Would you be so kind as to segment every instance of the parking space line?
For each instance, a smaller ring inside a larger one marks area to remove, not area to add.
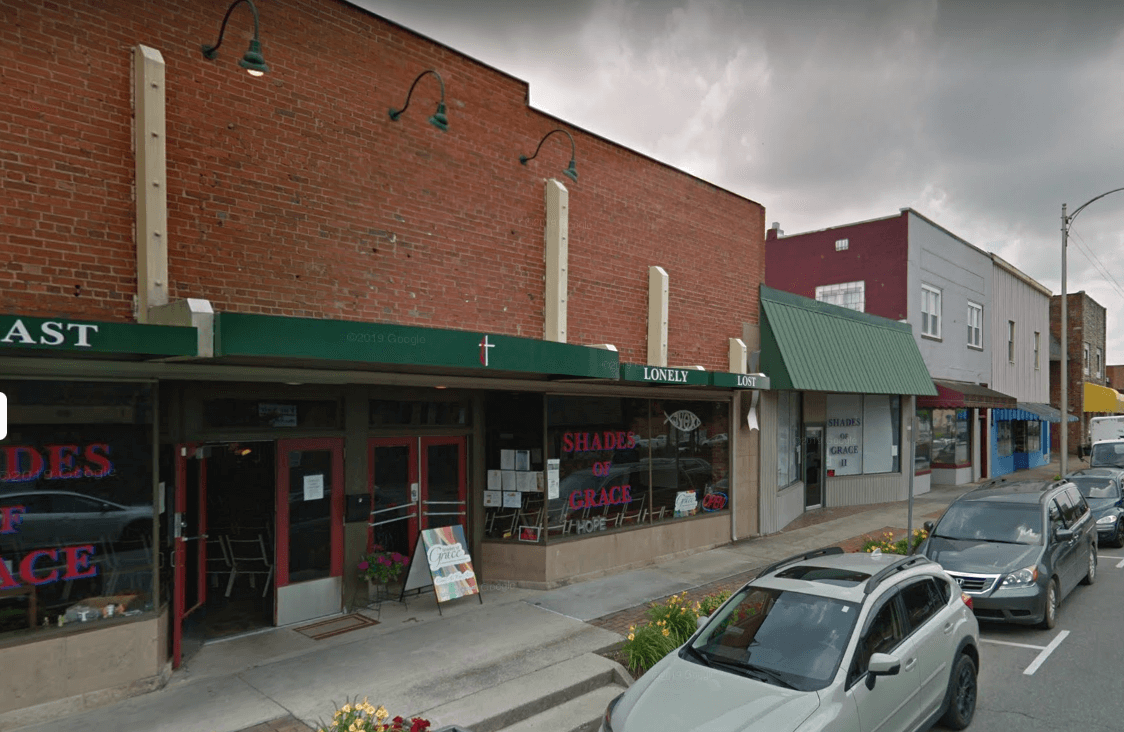
[[[1025,648],[1039,650],[1045,650],[1045,646],[1018,643],[1006,641],[994,640],[980,637],[980,641],[990,643]]]
[[[1058,634],[1039,654],[1033,662],[1023,671],[1024,675],[1033,675],[1049,656],[1061,643],[1069,634],[1069,630],[1061,630]]]

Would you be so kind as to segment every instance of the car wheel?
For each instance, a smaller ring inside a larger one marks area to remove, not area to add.
[[[1089,550],[1087,573],[1085,577],[1082,580],[1082,584],[1091,585],[1095,583],[1097,571],[1097,558],[1096,545],[1091,543]]]
[[[1117,525],[1116,537],[1113,545],[1117,548],[1124,548],[1124,519],[1121,519]]]
[[[1043,619],[1040,624],[1041,628],[1050,629],[1055,627],[1057,620],[1058,608],[1059,602],[1057,581],[1051,577],[1046,589],[1046,597],[1044,615]]]
[[[949,679],[948,706],[940,721],[941,725],[951,730],[962,730],[969,726],[974,715],[977,696],[977,682],[976,667],[973,661],[966,653],[961,653],[956,661]]]

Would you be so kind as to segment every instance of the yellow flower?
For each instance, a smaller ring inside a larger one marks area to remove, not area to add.
[[[670,630],[665,628],[662,632],[663,636],[668,637],[670,634]]]
[[[349,704],[345,704],[341,709],[340,711],[344,713],[349,713],[351,710],[351,705]]]
[[[386,709],[381,705],[375,710],[374,714],[376,718],[380,722],[384,721],[389,715]]]
[[[634,633],[629,633],[627,637],[628,641],[632,641],[636,638],[635,637]]]
[[[630,625],[629,630],[630,632],[635,630],[635,625]]]

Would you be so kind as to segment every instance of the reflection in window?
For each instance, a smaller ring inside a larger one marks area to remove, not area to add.
[[[932,414],[933,426],[932,462],[935,467],[955,467],[969,464],[969,409],[935,409]]]
[[[30,382],[0,381],[0,391],[7,395],[9,415],[8,433],[0,453],[0,507],[8,517],[9,531],[0,535],[0,583],[6,591],[0,601],[0,635],[63,620],[77,624],[103,619],[102,608],[116,598],[114,612],[152,610],[155,569],[153,550],[153,393],[148,384],[110,384],[40,381]],[[37,618],[30,615],[32,596],[35,600]]]
[[[914,468],[917,475],[928,473],[931,469],[931,456],[933,445],[933,409],[918,409],[916,413],[918,426],[917,441],[915,448]]]

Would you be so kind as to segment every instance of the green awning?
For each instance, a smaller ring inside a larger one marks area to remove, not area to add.
[[[937,393],[909,325],[761,286],[761,370],[769,376],[773,389],[848,393],[933,395]]]
[[[176,356],[195,357],[198,352],[197,330],[193,327],[96,321],[66,317],[48,318],[13,315],[0,315],[0,353],[27,351],[36,351],[35,355],[42,355],[44,351],[64,352],[67,357],[78,355],[112,354],[155,357]]]
[[[522,372],[616,380],[619,375],[619,357],[616,352],[592,347],[495,334],[386,324],[236,313],[216,313],[214,328],[216,357],[265,357],[283,359],[318,359],[373,364],[389,364],[470,369],[475,371]]]

